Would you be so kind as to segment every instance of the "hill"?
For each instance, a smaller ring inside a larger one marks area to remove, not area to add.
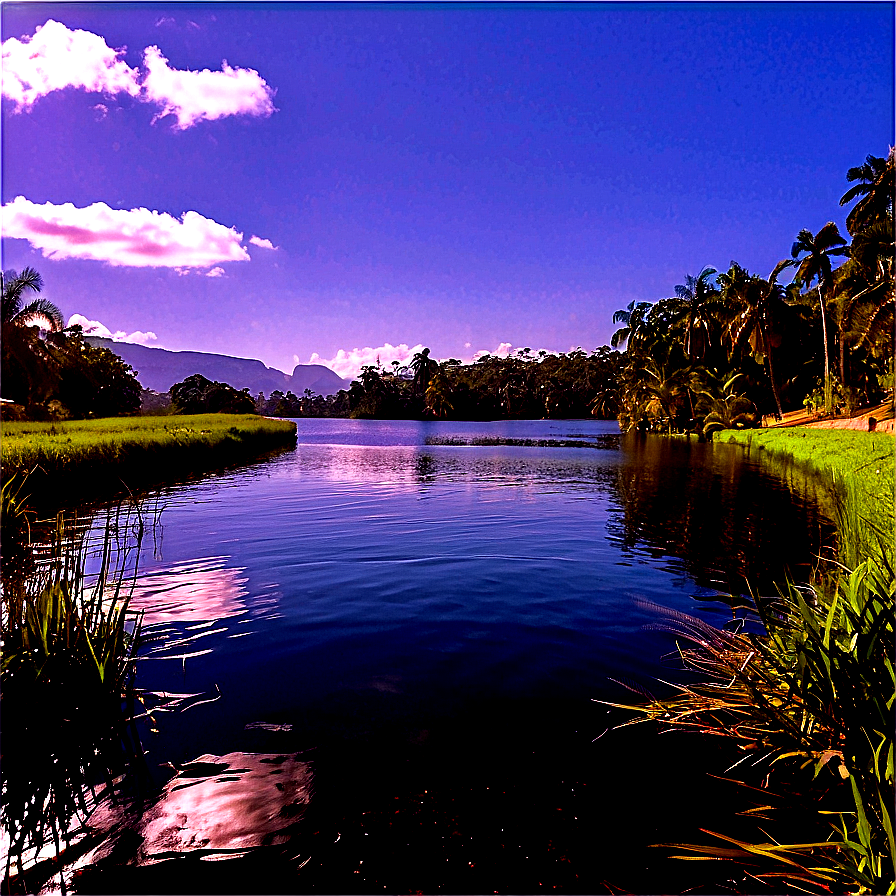
[[[173,351],[114,341],[108,338],[88,336],[85,340],[94,346],[109,349],[120,357],[136,371],[138,380],[144,388],[163,393],[190,375],[198,373],[211,380],[226,383],[240,390],[247,388],[254,397],[259,391],[268,396],[275,390],[290,391],[300,397],[307,388],[315,394],[327,396],[349,387],[350,383],[323,365],[297,365],[291,375],[266,366],[259,360],[193,351]]]

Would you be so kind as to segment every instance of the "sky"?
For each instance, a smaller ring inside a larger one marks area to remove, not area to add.
[[[2,268],[39,270],[47,297],[88,331],[153,346],[254,358],[289,373],[297,363],[322,363],[349,377],[365,363],[403,361],[424,345],[438,358],[472,359],[482,352],[591,350],[610,341],[613,312],[633,301],[657,301],[708,264],[723,271],[733,261],[766,276],[804,227],[815,232],[832,219],[844,231],[846,172],[870,154],[884,156],[894,140],[894,3],[650,3],[562,4],[2,3],[2,33]]]

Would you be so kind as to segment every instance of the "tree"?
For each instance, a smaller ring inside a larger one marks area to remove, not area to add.
[[[791,251],[793,261],[799,265],[795,280],[809,288],[813,280],[817,280],[824,347],[825,411],[831,412],[831,387],[829,345],[826,313],[825,308],[825,290],[830,288],[832,276],[831,257],[847,255],[849,250],[845,247],[846,241],[840,234],[836,224],[829,221],[815,236],[807,229],[801,229]]]
[[[697,361],[703,360],[711,349],[713,331],[717,326],[716,313],[718,309],[718,292],[709,280],[717,273],[716,268],[704,267],[696,277],[687,275],[685,283],[676,286],[675,291],[685,332],[684,349],[689,359]]]
[[[847,181],[852,182],[859,181],[840,198],[841,207],[862,197],[849,213],[846,222],[848,232],[854,236],[863,228],[888,219],[892,219],[894,187],[894,148],[891,147],[886,159],[868,155],[863,165],[849,169],[847,173]]]
[[[172,403],[179,414],[223,413],[242,414],[255,412],[255,402],[246,390],[239,391],[228,384],[210,380],[199,374],[195,374],[172,386],[171,391]]]
[[[62,330],[64,324],[62,313],[55,304],[44,298],[36,299],[23,305],[25,291],[40,293],[43,287],[41,275],[33,268],[26,266],[19,275],[14,269],[0,274],[0,294],[2,294],[2,325],[17,327],[31,326],[42,321],[50,325],[46,328],[52,331]]]
[[[69,332],[50,339],[54,358],[58,366],[59,381],[54,393],[55,399],[59,401],[70,415],[76,418],[126,416],[136,414],[141,406],[141,386],[132,368],[111,350],[92,346],[83,339],[80,327],[75,327]]]
[[[420,352],[416,353],[412,359],[409,366],[414,371],[414,384],[415,392],[421,393],[425,393],[431,377],[439,368],[438,362],[434,359],[430,357],[430,348],[425,348]]]
[[[438,369],[431,379],[425,394],[425,408],[438,418],[443,418],[454,409],[451,399],[451,389],[449,379],[444,370]]]
[[[28,266],[21,273],[11,270],[0,274],[0,297],[2,301],[2,368],[3,396],[24,405],[31,405],[49,400],[57,379],[51,355],[39,337],[38,325],[43,324],[50,331],[60,331],[63,326],[63,317],[59,308],[47,299],[37,298],[25,303],[26,294],[39,294],[44,286],[39,272]]]
[[[744,347],[749,345],[754,355],[760,356],[765,362],[776,405],[776,416],[779,420],[783,413],[779,388],[774,365],[774,352],[782,344],[782,329],[780,325],[784,309],[784,289],[776,280],[783,268],[793,265],[791,260],[784,260],[778,263],[767,280],[751,275],[743,268],[732,261],[728,272],[719,276],[723,297],[733,314],[728,322],[727,331],[730,343],[729,363],[740,364]]]
[[[613,323],[621,323],[625,325],[612,334],[610,343],[613,348],[621,348],[627,343],[630,349],[635,344],[642,325],[653,303],[632,301],[625,310],[617,310],[613,315]]]

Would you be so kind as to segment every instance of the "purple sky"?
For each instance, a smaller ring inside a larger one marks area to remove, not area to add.
[[[732,259],[763,275],[787,254],[798,230],[845,220],[846,171],[894,142],[893,3],[619,4],[490,7],[251,4],[2,4],[3,70],[3,269],[35,266],[44,276],[45,294],[64,310],[146,344],[259,358],[283,371],[318,358],[344,376],[379,354],[384,365],[423,344],[438,358],[464,358],[503,345],[562,351],[606,344],[613,330],[612,313],[632,301],[661,299],[707,264],[724,270]]]

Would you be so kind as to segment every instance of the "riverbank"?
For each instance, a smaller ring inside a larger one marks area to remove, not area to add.
[[[802,427],[755,430],[728,430],[718,435],[717,440],[742,445],[753,459],[763,454],[785,467],[790,463],[816,475],[830,486],[830,495],[835,516],[839,517],[841,561],[852,568],[866,557],[883,550],[892,559],[896,525],[894,521],[894,470],[896,466],[896,445],[893,434],[885,432],[865,432],[852,429],[823,429]]]
[[[715,833],[715,844],[676,844],[684,853],[735,860],[757,878],[798,880],[819,892],[892,893],[894,881],[892,700],[896,685],[892,662],[894,575],[894,441],[892,435],[869,432],[789,428],[781,430],[724,431],[719,440],[741,445],[763,460],[763,466],[786,480],[793,466],[829,485],[839,539],[837,562],[821,565],[810,584],[782,586],[779,598],[754,603],[765,630],[764,637],[709,628],[696,619],[678,625],[685,647],[679,651],[687,667],[699,671],[703,679],[669,700],[654,700],[637,710],[669,727],[724,736],[749,755],[765,754],[753,762],[769,772],[761,787],[789,795],[782,836],[793,836],[789,815],[800,807],[813,808],[832,825],[827,837],[810,836],[812,842],[783,844],[763,827],[759,832],[771,842],[743,842]],[[742,771],[744,783],[756,785],[749,771]]]
[[[250,415],[207,414],[174,416],[113,418],[62,422],[3,422],[0,455],[4,483],[16,476],[29,477],[25,488],[35,509],[109,499],[152,486],[264,458],[273,453],[296,446],[296,423]]]

